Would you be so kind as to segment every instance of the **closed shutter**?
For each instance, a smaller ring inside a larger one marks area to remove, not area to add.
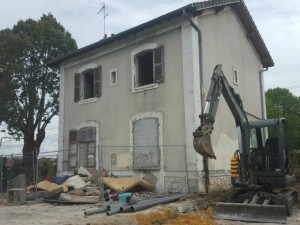
[[[94,96],[97,97],[101,97],[102,91],[102,66],[100,66],[94,69]]]
[[[86,130],[86,134],[87,132],[86,136],[86,140],[88,141],[95,140],[96,138],[96,131],[95,127],[87,127]]]
[[[69,169],[71,169],[77,166],[77,130],[69,130],[69,153],[68,151],[64,151],[64,160],[67,160]]]
[[[158,48],[154,49],[154,82],[156,83],[160,83],[164,82],[164,72],[163,52],[163,46],[159,46]]]
[[[80,73],[76,73],[75,75],[74,90],[74,101],[76,102],[80,101]]]
[[[86,141],[86,129],[84,128],[79,130],[78,131],[77,135],[78,133],[78,140],[79,142],[83,142]]]

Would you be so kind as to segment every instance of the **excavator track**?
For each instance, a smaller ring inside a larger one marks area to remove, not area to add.
[[[224,202],[219,202],[215,204],[213,218],[218,219],[234,220],[252,222],[262,222],[283,223],[287,223],[287,218],[293,211],[295,207],[297,200],[297,192],[293,189],[289,188],[282,191],[278,193],[261,191],[250,191],[248,192],[244,190],[235,191],[231,192],[224,196]]]

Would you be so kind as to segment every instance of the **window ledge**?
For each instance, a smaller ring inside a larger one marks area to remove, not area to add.
[[[140,92],[153,89],[158,88],[158,83],[155,83],[151,84],[138,87],[136,87],[132,89],[132,93]]]
[[[87,104],[90,103],[98,101],[97,100],[97,98],[87,98],[89,99],[84,99],[79,101],[78,104],[79,105]]]

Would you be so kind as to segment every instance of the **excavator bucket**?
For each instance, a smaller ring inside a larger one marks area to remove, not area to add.
[[[271,205],[255,204],[233,203],[218,202],[213,209],[213,218],[218,219],[232,220],[239,221],[255,222],[282,223],[287,223],[287,213],[285,205]]]
[[[212,147],[211,140],[211,136],[209,132],[205,132],[197,130],[194,133],[193,131],[194,140],[193,142],[194,148],[199,154],[205,157],[212,158],[216,159],[216,157]]]

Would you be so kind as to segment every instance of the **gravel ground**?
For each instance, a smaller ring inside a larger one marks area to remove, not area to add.
[[[204,210],[212,203],[218,199],[218,195],[213,195],[195,194],[183,200],[174,203],[170,203],[162,206],[156,206],[149,209],[134,213],[127,213],[108,216],[105,214],[97,214],[89,216],[84,216],[84,211],[94,209],[100,208],[100,204],[88,205],[57,205],[47,203],[8,206],[6,203],[6,197],[4,194],[0,200],[0,224],[11,225],[21,225],[25,224],[40,225],[51,225],[55,224],[66,225],[115,225],[119,224],[126,225],[151,225],[155,224],[164,225],[194,224],[213,225],[256,225],[261,223],[251,223],[235,221],[216,220],[212,219],[212,210],[209,206],[208,210]],[[291,217],[288,217],[288,225],[300,225],[300,202]],[[270,225],[273,223],[266,223],[266,225]]]

